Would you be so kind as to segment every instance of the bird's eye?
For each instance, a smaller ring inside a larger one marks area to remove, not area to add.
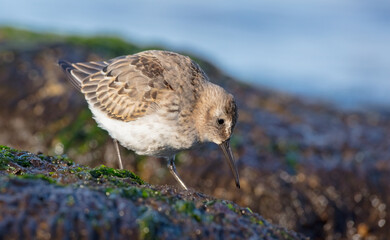
[[[224,119],[218,119],[218,121],[217,121],[219,125],[225,124],[224,123]]]

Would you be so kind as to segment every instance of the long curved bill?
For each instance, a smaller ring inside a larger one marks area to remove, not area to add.
[[[223,142],[219,145],[221,148],[230,167],[235,179],[236,185],[239,189],[240,188],[239,177],[238,171],[236,166],[235,163],[233,155],[231,150],[229,140],[231,139],[229,139]]]

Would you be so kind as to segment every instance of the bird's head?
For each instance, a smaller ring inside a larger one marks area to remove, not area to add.
[[[240,187],[238,172],[230,146],[230,139],[238,118],[237,107],[233,95],[229,94],[222,88],[216,85],[210,83],[204,90],[197,105],[196,118],[197,127],[199,132],[201,142],[213,142],[219,145],[223,151],[227,161],[234,175],[237,187]]]

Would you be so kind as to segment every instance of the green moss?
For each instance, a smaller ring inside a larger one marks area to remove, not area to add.
[[[45,181],[49,183],[56,183],[57,181],[52,178],[42,174],[22,174],[24,175],[16,176],[12,175],[12,177],[15,177],[21,179],[37,179]]]
[[[32,153],[16,150],[6,146],[1,145],[3,146],[0,146],[0,170],[6,170],[10,168],[9,163],[12,162],[19,165],[19,166],[27,168],[32,166],[31,160],[36,157],[37,157],[42,160],[52,163],[58,164],[59,163],[64,163],[69,166],[75,165],[74,164],[74,162],[65,155],[59,156],[51,157],[41,154],[37,155],[33,155]]]
[[[228,210],[235,211],[236,210],[232,204],[230,203],[226,204],[226,206],[230,209]]]
[[[13,162],[17,161],[17,157],[14,154],[15,150],[9,147],[2,145],[0,147],[0,170],[9,170],[10,167],[9,164],[11,161]]]
[[[149,208],[145,208],[147,209],[142,209],[142,214],[138,217],[137,222],[139,229],[139,239],[151,240],[157,238],[157,230],[160,224],[159,223],[158,218],[156,215],[155,211]]]
[[[44,155],[42,154],[38,154],[40,155],[36,155],[42,160],[51,163],[55,164],[59,164],[63,163],[67,165],[67,166],[71,166],[74,165],[74,161],[65,155],[49,156]]]
[[[42,154],[38,154],[37,157],[44,161],[51,162],[51,160],[49,156]]]
[[[72,168],[69,169],[70,174],[71,173],[79,173],[85,170],[81,167],[79,166],[76,167]]]
[[[15,158],[14,161],[14,162],[23,167],[30,167],[32,165],[30,161],[31,154],[27,153],[20,155]]]
[[[160,200],[161,198],[161,193],[158,191],[154,191],[150,189],[146,188],[142,188],[130,187],[129,188],[125,188],[119,189],[119,192],[118,192],[122,197],[129,198],[134,200],[140,198],[147,198],[151,197],[156,198],[157,196]]]
[[[251,216],[250,219],[251,222],[255,224],[263,226],[264,224],[265,223],[261,220],[260,220],[253,216]]]
[[[9,160],[4,158],[3,159],[0,152],[0,170],[7,170],[9,169],[9,165],[7,164],[9,164]]]
[[[175,202],[173,206],[174,208],[177,212],[185,214],[193,218],[194,219],[199,222],[202,220],[202,215],[199,209],[196,208],[194,202],[179,200]]]
[[[14,158],[14,153],[17,152],[17,151],[9,147],[5,146],[2,145],[0,148],[0,152],[2,155],[2,156],[10,158]]]
[[[75,165],[74,164],[73,160],[72,160],[65,155],[60,155],[62,156],[56,156],[55,158],[59,161],[64,163],[69,166]]]
[[[1,157],[4,158],[11,160],[14,160],[16,158],[13,152],[12,152],[8,150],[1,150],[0,153],[1,153]]]
[[[7,170],[9,167],[10,158],[5,150],[0,150],[0,170]]]
[[[112,168],[107,167],[103,165],[100,166],[89,171],[92,177],[96,178],[107,177],[129,178],[133,179],[131,180],[141,185],[146,183],[140,178],[140,177],[134,174],[134,173],[127,170],[120,170]]]
[[[183,213],[188,213],[186,214],[192,213],[192,212],[195,208],[195,206],[193,202],[191,202],[179,200],[175,202],[174,206],[177,211]]]
[[[239,213],[240,211],[234,207],[234,205],[230,202],[223,200],[217,200],[217,202],[220,202],[224,205],[230,210],[234,212]]]
[[[128,183],[124,181],[123,180],[116,177],[108,176],[104,176],[106,177],[102,177],[107,180],[114,186],[118,188],[124,188],[131,187],[131,184]]]
[[[253,213],[253,212],[248,206],[246,209],[249,213]]]
[[[107,196],[111,195],[112,194],[118,192],[114,190],[116,189],[109,187],[107,188],[105,188],[104,191]]]
[[[0,145],[0,150],[15,150],[9,147],[4,145]]]

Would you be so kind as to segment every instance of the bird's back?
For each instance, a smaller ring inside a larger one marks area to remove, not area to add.
[[[191,108],[195,103],[203,85],[207,81],[207,77],[197,64],[187,57],[172,52],[152,50],[138,53],[133,55],[123,56],[106,61],[96,62],[72,63],[64,61],[59,61],[59,63],[73,85],[84,94],[89,104],[107,114],[110,118],[119,119],[123,121],[132,121],[162,108],[166,110],[167,114],[173,116],[173,113],[177,113],[191,111],[191,109],[183,109],[184,106]]]

